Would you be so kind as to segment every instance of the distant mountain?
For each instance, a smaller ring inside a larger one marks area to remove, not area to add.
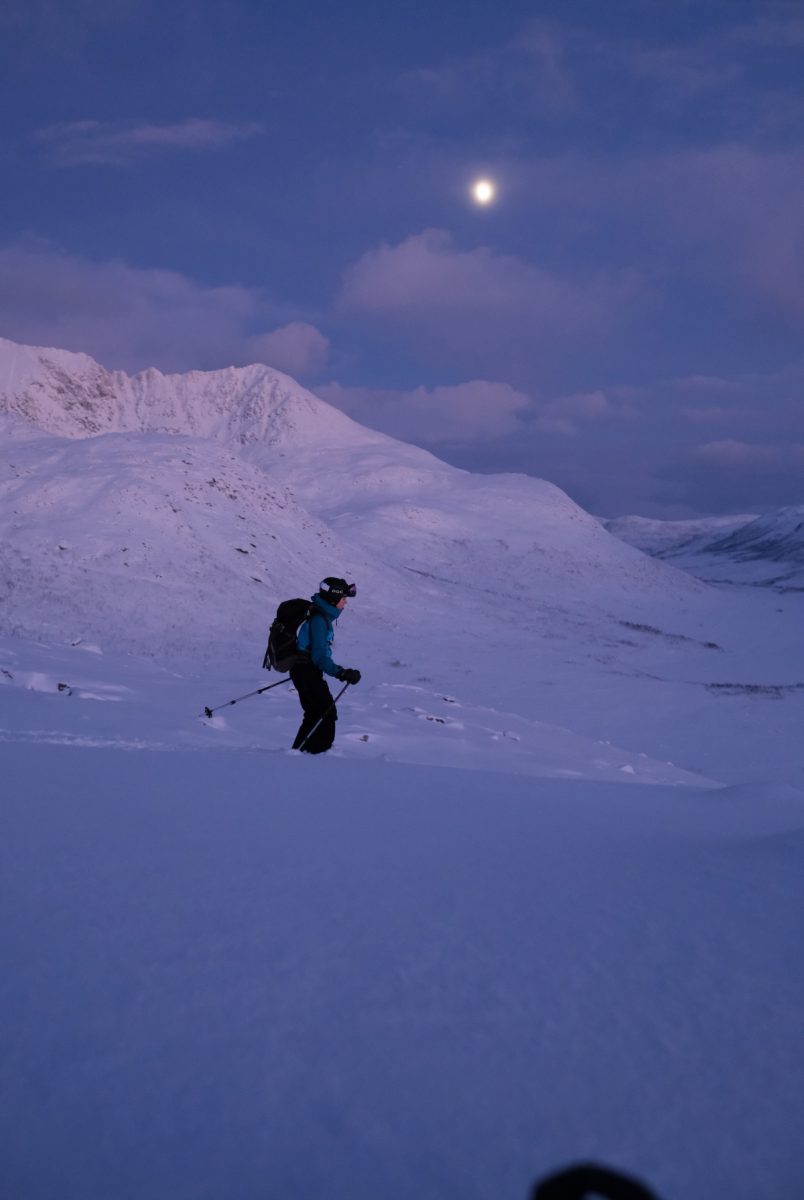
[[[608,531],[628,543],[658,558],[673,562],[709,581],[772,586],[782,590],[804,588],[804,505],[783,508],[762,516],[750,515],[716,517],[687,521],[659,521],[630,516],[604,522]]]
[[[804,565],[804,505],[782,508],[770,514],[759,517],[710,544],[708,549],[710,553],[729,555],[739,561],[753,561],[759,559],[782,564],[792,563]]]
[[[512,645],[520,647],[525,610],[556,638],[582,626],[591,608],[631,621],[650,619],[656,605],[701,594],[702,584],[620,542],[555,486],[526,476],[476,476],[449,466],[427,452],[361,426],[278,372],[262,365],[169,377],[151,370],[135,377],[105,370],[87,356],[26,347],[0,340],[0,630],[47,639],[88,637],[164,658],[191,648],[196,655],[239,656],[263,638],[267,619],[280,597],[310,592],[324,574],[335,572],[358,579],[363,619],[416,646],[424,620],[429,637],[457,637],[456,654],[475,654],[465,632],[489,621],[511,630]]]
[[[679,520],[661,520],[632,515],[606,520],[603,523],[608,532],[647,554],[659,557],[672,555],[680,551],[694,549],[709,545],[712,541],[727,535],[756,519],[756,514],[744,514]]]

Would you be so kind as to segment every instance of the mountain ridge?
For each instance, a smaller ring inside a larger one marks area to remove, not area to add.
[[[109,371],[85,354],[16,344],[0,337],[0,412],[8,412],[47,432],[65,437],[83,437],[126,432],[186,434],[245,444],[259,442],[283,450],[303,442],[307,445],[316,438],[326,444],[384,443],[386,436],[367,429],[296,383],[291,377],[262,364],[168,375],[151,367],[131,377],[122,371]]]

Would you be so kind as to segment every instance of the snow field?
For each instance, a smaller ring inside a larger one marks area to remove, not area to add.
[[[667,1200],[793,1196],[804,1174],[800,1137],[804,968],[798,951],[804,884],[804,806],[794,788],[684,790],[515,777],[480,771],[266,753],[119,752],[6,743],[3,858],[4,909],[16,915],[3,929],[2,1002],[7,1039],[2,1096],[2,1194],[30,1200],[69,1195],[191,1198],[283,1196],[525,1198],[530,1181],[573,1160],[595,1158],[643,1176]]]
[[[16,1200],[236,1200],[524,1198],[532,1180],[577,1159],[596,1158],[645,1178],[664,1200],[781,1200],[802,1191],[803,1066],[801,932],[804,841],[804,598],[797,586],[798,509],[753,523],[702,520],[672,529],[626,520],[618,532],[690,569],[682,572],[624,545],[550,483],[518,476],[477,477],[357,425],[268,367],[128,379],[80,356],[0,342],[0,954],[0,1021],[7,1049],[0,1074],[0,1194]],[[335,660],[364,672],[340,703],[336,748],[320,761],[288,751],[301,714],[292,688],[225,704],[277,679],[258,670],[277,601],[310,593],[332,572],[357,580],[359,594],[338,623]],[[740,552],[709,552],[715,536]],[[752,586],[707,586],[696,575]]]

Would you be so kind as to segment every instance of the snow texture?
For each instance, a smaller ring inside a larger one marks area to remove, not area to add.
[[[779,576],[797,570],[795,509],[752,529],[746,518],[686,531],[651,530],[644,553],[614,536],[550,483],[518,476],[477,477],[357,425],[266,366],[180,377],[110,374],[84,356],[0,343],[0,759],[2,826],[0,1194],[17,1200],[349,1197],[353,1200],[524,1200],[533,1181],[574,1161],[598,1160],[644,1179],[663,1200],[782,1200],[804,1187],[801,915],[804,910],[803,595]],[[300,717],[290,683],[255,697],[268,622],[280,598],[308,594],[331,572],[356,579],[359,591],[339,622],[336,656],[364,673],[341,701],[335,750],[317,759],[287,751]]]

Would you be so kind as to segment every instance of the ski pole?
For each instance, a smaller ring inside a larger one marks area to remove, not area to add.
[[[301,751],[314,732],[316,731],[330,711],[334,708],[337,702],[350,685],[347,682],[325,710],[312,728],[307,734],[297,749]]]
[[[205,706],[203,715],[208,718],[221,708],[233,705],[245,699],[262,693],[273,688],[289,682],[289,680],[283,679],[279,681],[256,690],[247,694],[231,700],[214,708]]]

